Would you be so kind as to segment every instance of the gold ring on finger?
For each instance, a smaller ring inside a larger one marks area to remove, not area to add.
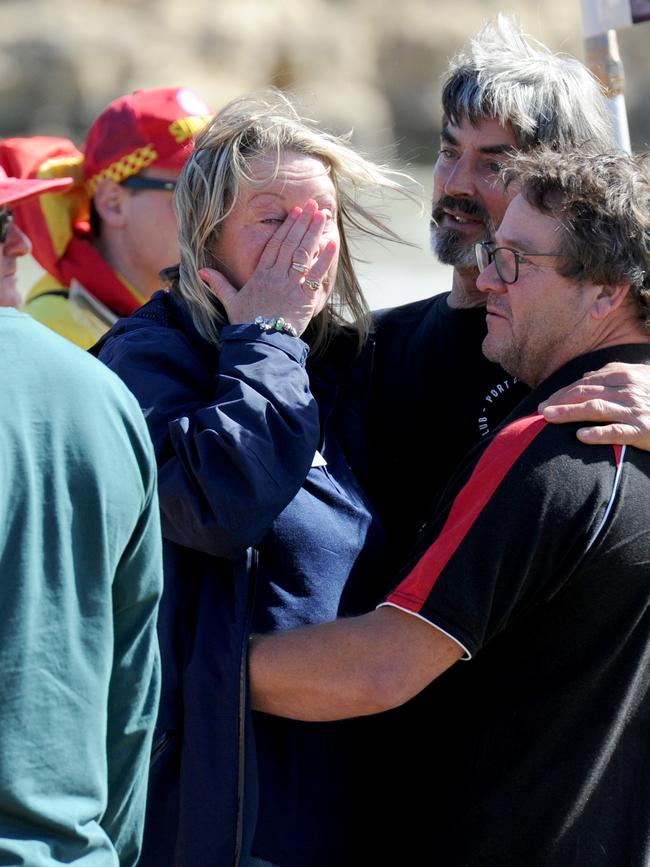
[[[316,280],[306,279],[305,282],[313,291],[318,291],[321,287],[321,282]]]
[[[292,262],[290,268],[302,274],[306,274],[310,270],[308,266],[295,261]]]

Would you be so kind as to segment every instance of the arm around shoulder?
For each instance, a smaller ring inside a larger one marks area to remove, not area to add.
[[[579,428],[577,435],[581,441],[591,444],[626,444],[650,452],[650,365],[615,362],[587,374],[579,381],[558,391],[542,404],[540,408],[546,420],[553,423],[585,422],[594,424]]]

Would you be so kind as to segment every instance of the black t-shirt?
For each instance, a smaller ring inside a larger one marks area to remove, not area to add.
[[[375,314],[375,350],[368,413],[369,469],[367,488],[394,543],[395,565],[401,565],[417,534],[456,466],[476,443],[499,424],[529,390],[482,355],[481,346],[486,333],[484,308],[454,309],[447,304],[448,292],[436,296]]]
[[[475,451],[444,494],[444,504],[423,537],[419,554],[387,601],[431,622],[455,638],[475,658],[455,665],[428,688],[416,730],[396,729],[400,741],[385,746],[404,764],[419,767],[421,785],[432,792],[395,819],[404,832],[403,857],[413,848],[422,862],[447,867],[644,867],[650,864],[650,550],[650,454],[630,448],[582,445],[575,437],[576,425],[547,425],[534,408],[553,391],[611,360],[650,363],[650,346],[630,345],[598,351],[570,362],[524,400],[506,425]]]

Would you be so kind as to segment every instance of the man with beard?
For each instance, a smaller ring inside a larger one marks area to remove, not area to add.
[[[493,236],[513,195],[500,178],[502,163],[515,151],[529,151],[544,144],[563,151],[575,146],[603,153],[615,145],[601,88],[583,65],[572,57],[558,56],[524,35],[513,20],[500,16],[480,31],[452,61],[442,92],[443,118],[440,149],[433,177],[432,249],[441,261],[454,266],[451,291],[379,313],[376,318],[374,370],[368,412],[370,445],[367,487],[391,537],[394,569],[402,567],[422,526],[432,512],[457,464],[504,420],[530,389],[481,352],[486,332],[485,295],[476,288],[477,271],[474,244]],[[428,826],[435,805],[418,797],[422,779],[436,779],[436,754],[417,747],[448,736],[439,713],[439,692],[428,688],[404,706],[375,719],[367,735],[369,791],[376,792],[375,802],[369,809],[381,841],[374,855],[380,863],[419,863],[429,843],[419,835],[404,837],[399,828]],[[597,442],[609,434],[648,449],[649,406],[650,368],[621,364],[590,376],[592,384],[562,391],[562,401],[570,405],[545,410],[548,421],[592,420],[616,422],[578,435],[584,442]],[[416,744],[417,761],[396,750],[385,750],[385,744]]]
[[[452,61],[442,94],[443,116],[440,151],[434,169],[432,220],[432,247],[441,262],[455,266],[451,291],[377,314],[373,386],[369,405],[370,457],[369,489],[395,542],[395,566],[401,565],[431,507],[457,463],[513,409],[529,389],[499,366],[485,359],[480,349],[486,330],[483,294],[476,289],[475,243],[491,237],[502,218],[512,194],[505,189],[499,175],[505,156],[517,150],[527,151],[544,143],[561,151],[575,146],[601,153],[615,146],[601,87],[582,64],[572,57],[554,55],[544,46],[524,35],[513,20],[501,16],[489,22]]]
[[[382,853],[358,863],[435,865],[443,867],[644,867],[650,862],[650,793],[645,772],[650,756],[647,732],[650,719],[650,533],[650,454],[628,446],[586,445],[575,437],[575,426],[549,425],[537,411],[538,404],[588,370],[613,361],[650,365],[650,155],[602,154],[596,161],[585,149],[559,153],[548,148],[515,157],[508,174],[516,192],[493,239],[477,245],[478,286],[488,299],[484,353],[533,389],[499,429],[483,440],[454,475],[396,588],[374,612],[254,639],[250,658],[253,707],[300,720],[340,720],[395,708],[431,684],[421,727],[395,729],[376,752],[376,765],[383,772],[392,756],[410,771],[403,785],[383,788],[391,806],[379,831]]]

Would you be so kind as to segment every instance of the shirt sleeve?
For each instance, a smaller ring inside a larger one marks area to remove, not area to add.
[[[107,717],[107,747],[108,803],[102,822],[114,845],[122,867],[132,867],[138,860],[142,839],[152,737],[158,706],[160,683],[160,669],[156,625],[158,604],[162,590],[162,563],[160,526],[154,458],[150,446],[143,454],[149,455],[149,464],[144,470],[146,488],[144,504],[130,541],[120,561],[113,585],[113,628],[114,636],[113,663],[109,687]]]
[[[262,539],[272,522],[297,493],[310,469],[320,438],[319,410],[311,393],[305,365],[308,349],[302,341],[281,333],[262,333],[256,325],[224,327],[220,354],[214,364],[214,376],[206,375],[200,360],[186,339],[172,335],[166,346],[160,336],[134,332],[107,344],[100,357],[122,378],[137,397],[144,412],[155,447],[159,473],[159,490],[163,535],[171,541],[213,555],[234,559]]]
[[[479,458],[464,484],[455,485],[448,502],[427,529],[422,552],[383,604],[392,605],[432,623],[456,640],[470,657],[512,622],[559,591],[588,551],[615,495],[617,452],[611,447],[582,446],[569,428],[546,424],[542,417],[535,415],[516,421],[498,434]]]

